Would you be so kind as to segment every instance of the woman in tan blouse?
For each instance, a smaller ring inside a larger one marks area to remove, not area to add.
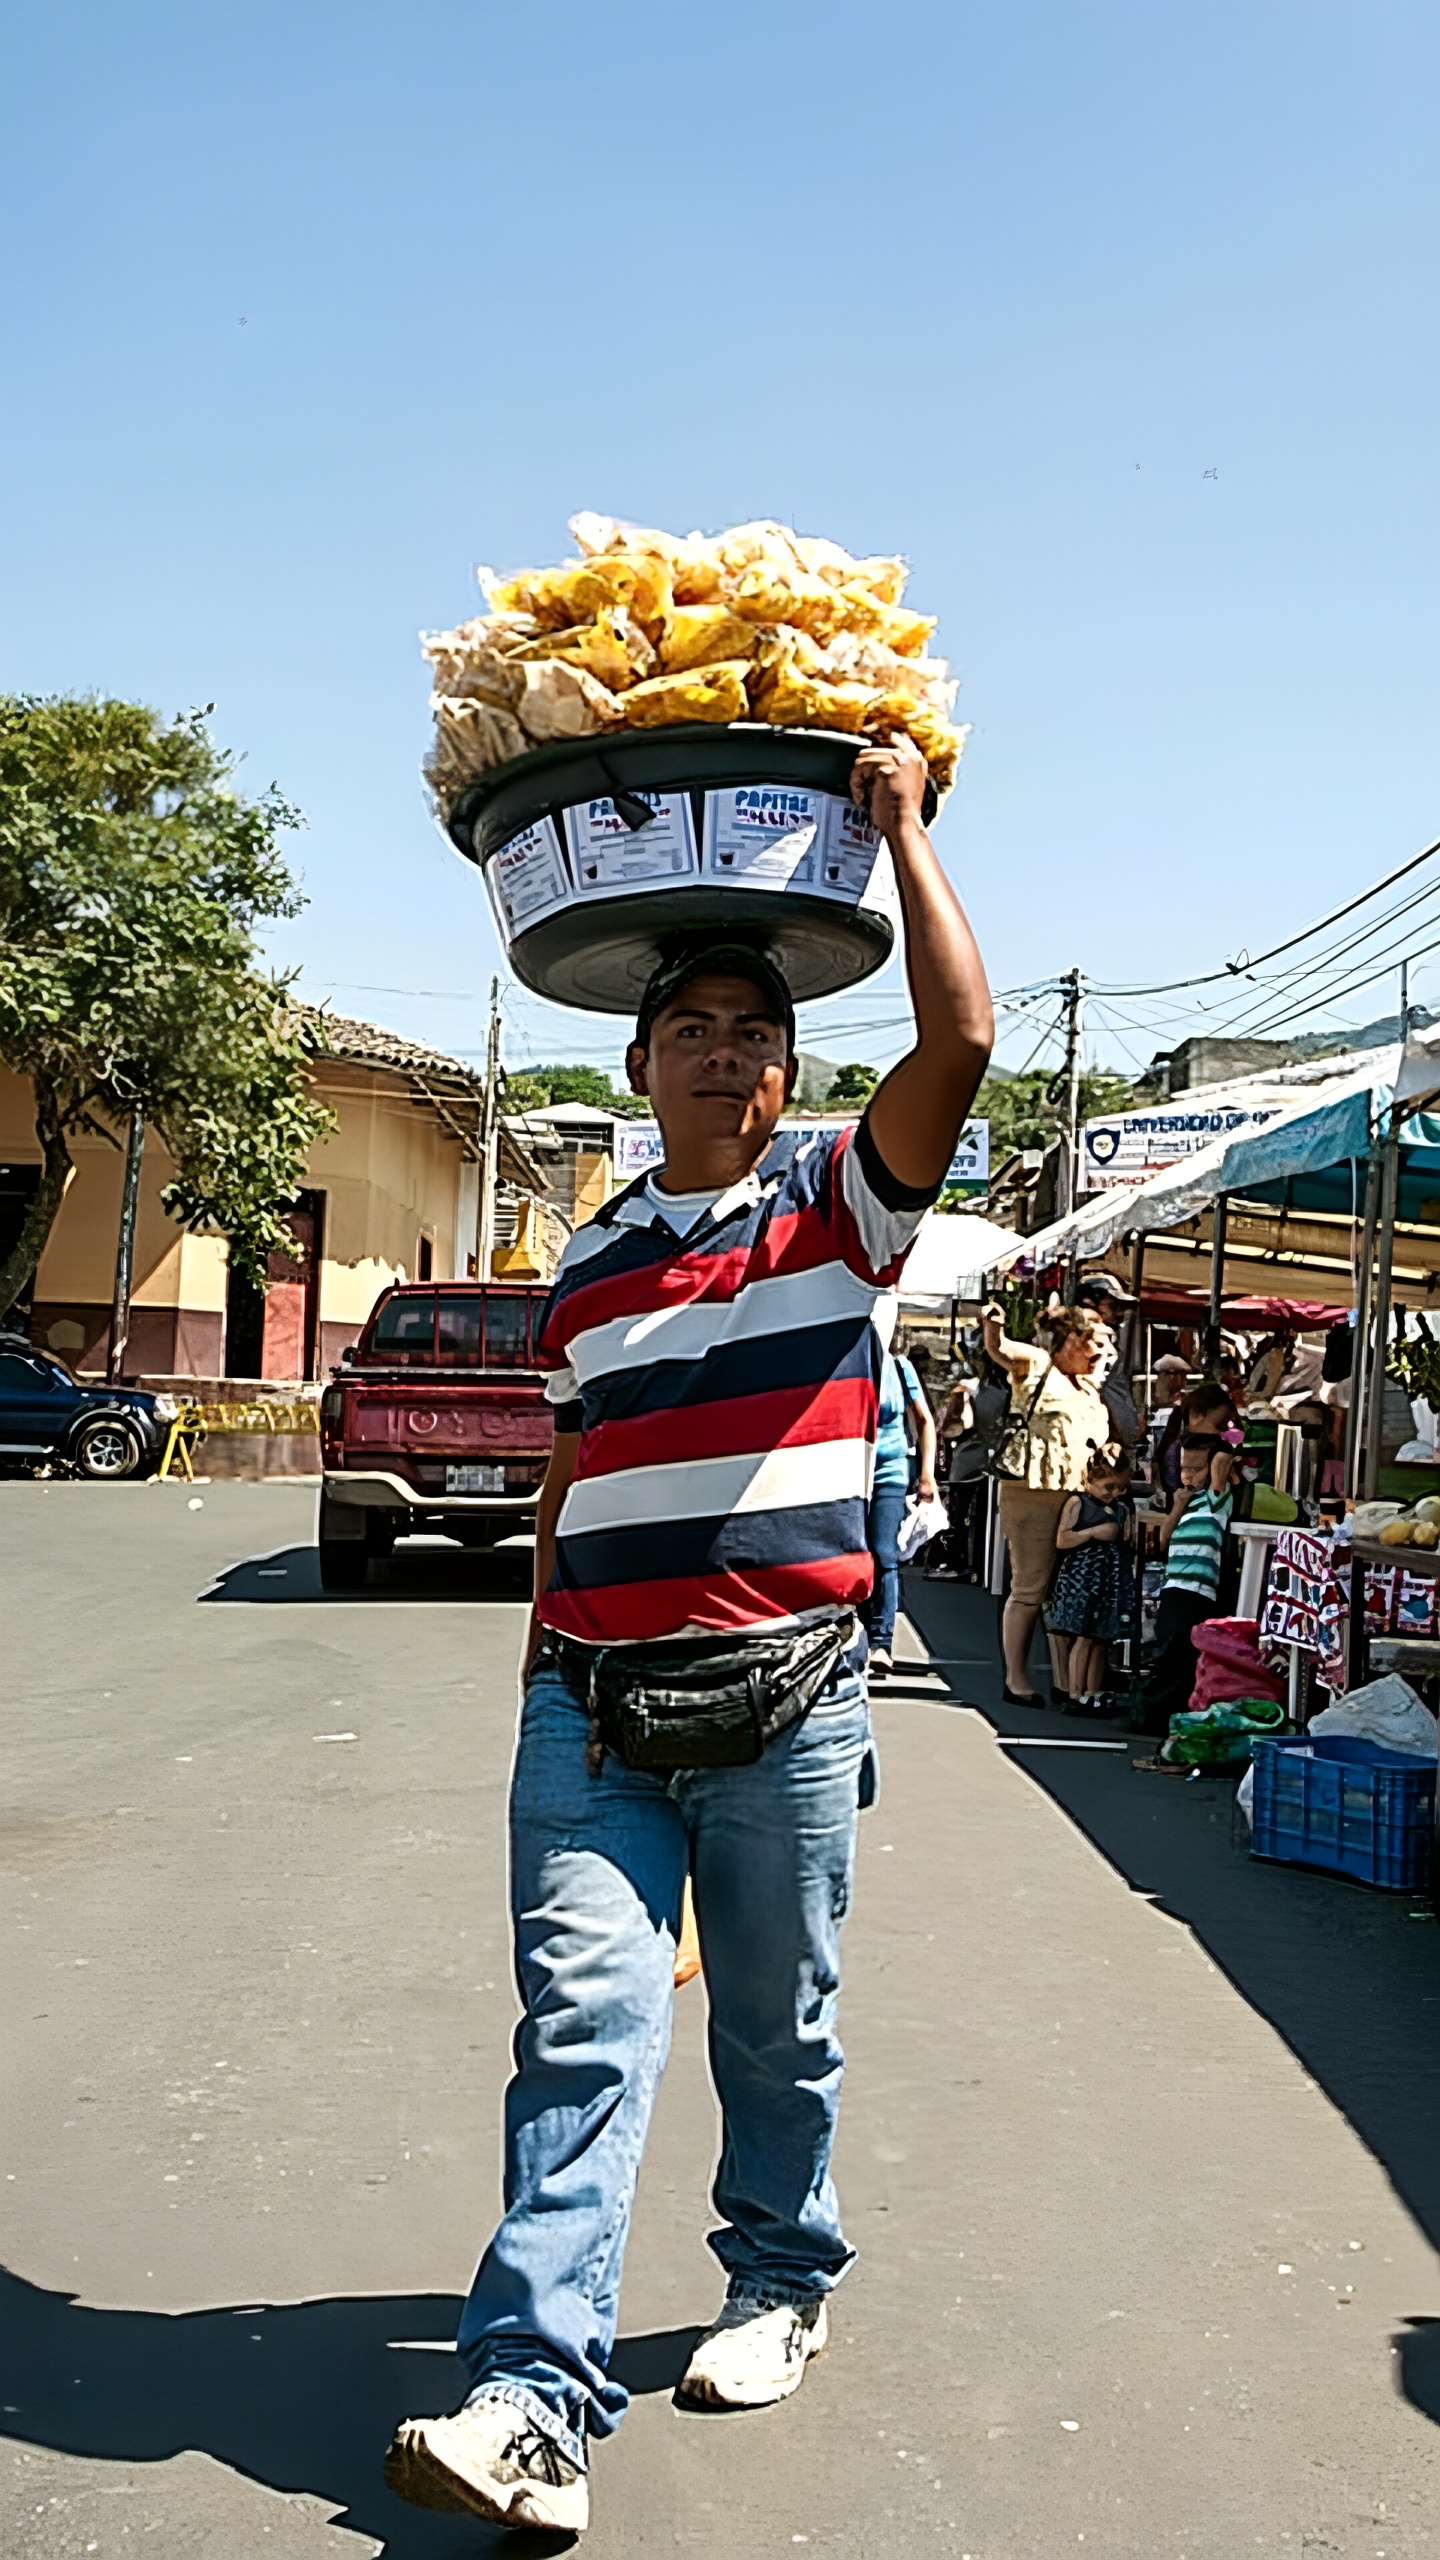
[[[1008,1704],[1039,1704],[1026,1667],[1030,1639],[1053,1572],[1059,1515],[1069,1494],[1082,1489],[1089,1456],[1111,1439],[1110,1415],[1094,1379],[1112,1345],[1108,1329],[1093,1311],[1061,1307],[1049,1320],[1051,1350],[1005,1338],[1000,1310],[992,1306],[983,1317],[985,1345],[990,1357],[1008,1371],[1012,1385],[1012,1415],[1026,1420],[1025,1472],[1022,1479],[1000,1483],[1000,1518],[1010,1557],[1011,1587],[1003,1615],[1004,1695]]]

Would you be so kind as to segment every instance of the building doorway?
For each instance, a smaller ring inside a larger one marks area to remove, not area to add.
[[[37,1165],[0,1164],[0,1263],[5,1259],[18,1241],[40,1181],[41,1168]],[[10,1308],[0,1307],[0,1322],[28,1332],[33,1304],[35,1276],[32,1271]]]
[[[261,1381],[315,1380],[318,1362],[321,1276],[323,1264],[325,1193],[304,1188],[286,1213],[295,1248],[268,1255],[264,1287],[236,1268],[227,1281],[225,1374],[232,1379]]]

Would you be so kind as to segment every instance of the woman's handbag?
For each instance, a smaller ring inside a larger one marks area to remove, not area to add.
[[[1054,1361],[1048,1361],[1022,1414],[1017,1414],[1012,1407],[1007,1426],[997,1443],[990,1471],[1000,1481],[1024,1482],[1028,1477],[1030,1428],[1031,1419]]]

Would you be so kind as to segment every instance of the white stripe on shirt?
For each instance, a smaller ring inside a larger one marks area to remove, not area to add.
[[[620,1371],[635,1371],[663,1361],[698,1361],[719,1344],[807,1328],[850,1315],[868,1317],[878,1312],[876,1284],[856,1276],[841,1261],[749,1282],[733,1297],[701,1299],[639,1315],[622,1317],[574,1334],[569,1343],[570,1365],[583,1383]]]
[[[872,1443],[859,1438],[793,1445],[744,1455],[708,1458],[681,1465],[654,1465],[620,1470],[572,1482],[562,1507],[556,1531],[566,1536],[681,1518],[698,1518],[804,1507],[868,1497],[873,1460]]]

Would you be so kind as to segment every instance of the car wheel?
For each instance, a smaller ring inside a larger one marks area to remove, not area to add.
[[[132,1474],[138,1466],[141,1454],[138,1440],[129,1425],[117,1417],[101,1416],[85,1425],[75,1443],[74,1462],[81,1475],[94,1480],[118,1481]]]

